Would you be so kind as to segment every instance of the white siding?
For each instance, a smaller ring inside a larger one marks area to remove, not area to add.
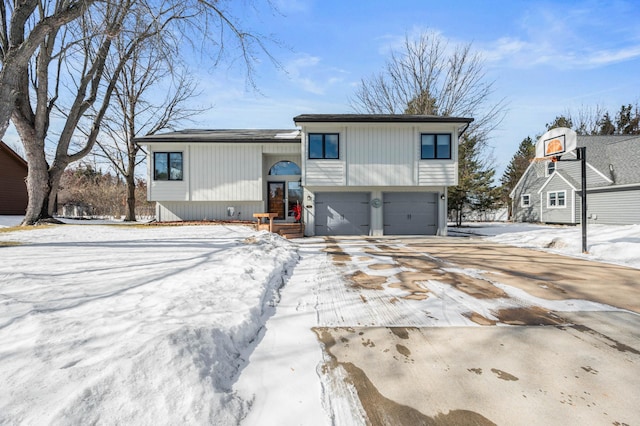
[[[415,133],[412,128],[389,128],[374,126],[376,127],[364,127],[348,128],[346,138],[346,149],[348,186],[409,186],[416,185],[414,170],[417,155],[419,151]]]
[[[165,200],[176,201],[185,201],[189,199],[189,182],[188,178],[189,168],[189,149],[187,145],[181,144],[162,144],[164,145],[149,146],[148,168],[149,172],[148,177],[149,177],[148,198],[151,201]],[[153,180],[154,172],[153,158],[154,158],[153,152],[183,152],[183,181],[157,181]]]
[[[191,182],[191,201],[257,201],[262,199],[262,148],[260,144],[193,144],[191,148],[191,157],[189,177]]]
[[[262,145],[262,152],[265,154],[297,154],[297,158],[296,163],[300,164],[299,163],[300,159],[301,147],[299,142],[295,143],[266,143]]]
[[[362,186],[385,187],[418,186],[447,186],[456,185],[458,180],[458,142],[456,126],[445,123],[315,123],[303,126],[301,151],[302,157],[303,184],[310,186]],[[452,158],[448,160],[420,160],[420,133],[452,133]],[[336,160],[311,160],[307,158],[308,133],[339,133],[340,157]]]
[[[303,185],[316,186],[346,186],[345,162],[338,160],[306,160],[303,175]]]
[[[418,184],[422,186],[431,186],[435,185],[450,186],[454,186],[458,184],[458,164],[452,160],[420,160],[418,168]]]
[[[216,220],[255,220],[252,213],[263,212],[263,202],[235,202],[163,202],[157,204],[156,213],[156,220],[161,221]],[[228,207],[233,207],[234,213],[232,217],[228,216]]]

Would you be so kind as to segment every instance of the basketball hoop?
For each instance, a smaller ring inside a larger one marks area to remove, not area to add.
[[[555,163],[559,160],[559,156],[554,156],[550,158],[551,160],[551,162]]]

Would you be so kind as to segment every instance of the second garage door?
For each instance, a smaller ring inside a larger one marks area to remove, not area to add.
[[[383,211],[384,221],[384,235],[435,235],[437,232],[438,212],[437,199],[437,193],[423,192],[404,192],[400,193],[383,193],[384,205]]]
[[[316,215],[315,218],[315,235],[368,235],[370,226],[370,209],[369,204],[370,194],[362,192],[354,192],[344,193],[341,192],[337,193],[316,193],[315,198]]]

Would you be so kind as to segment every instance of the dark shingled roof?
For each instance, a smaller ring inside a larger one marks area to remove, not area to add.
[[[304,114],[294,117],[294,122],[299,123],[328,122],[382,122],[389,123],[396,122],[419,123],[470,123],[475,119],[471,118],[449,117],[425,115],[389,114]]]
[[[300,131],[296,129],[217,129],[215,130],[183,130],[166,133],[145,136],[136,138],[135,142],[141,145],[160,142],[165,143],[190,142],[219,143],[301,143]]]

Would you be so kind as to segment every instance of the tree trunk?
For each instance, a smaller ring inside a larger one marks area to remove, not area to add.
[[[18,77],[21,71],[13,67],[9,67],[5,64],[0,72],[0,100],[2,100],[0,103],[0,141],[4,136],[9,124],[10,119],[15,106],[15,100],[17,96],[15,88],[17,87]]]
[[[135,192],[136,188],[135,181],[135,177],[133,173],[129,173],[125,178],[126,180],[127,194],[126,205],[127,203],[126,210],[125,221],[136,222],[136,205]]]

